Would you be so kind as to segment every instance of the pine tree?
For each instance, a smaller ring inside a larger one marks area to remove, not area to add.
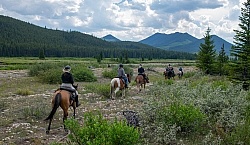
[[[250,64],[250,0],[246,0],[248,1],[243,3],[243,8],[241,8],[241,16],[239,17],[240,23],[238,24],[240,28],[240,30],[234,30],[235,34],[236,33],[234,37],[234,47],[232,47],[231,51],[231,55],[235,58],[237,58],[237,60],[232,62],[232,67],[231,65],[232,70],[231,77],[236,82],[249,84],[250,82],[250,74],[249,76],[250,70],[249,72]],[[248,89],[248,84],[247,87]]]
[[[226,54],[224,46],[224,44],[223,44],[220,51],[217,59],[218,63],[217,68],[218,66],[219,73],[220,75],[224,75],[226,72],[226,68],[225,68],[227,63],[228,63],[229,58],[228,57]]]
[[[205,42],[200,44],[200,49],[197,55],[197,67],[201,69],[204,73],[209,74],[213,73],[215,61],[216,55],[216,51],[214,49],[215,46],[212,44],[214,43],[212,39],[211,41],[211,35],[209,34],[211,30],[212,29],[208,28],[205,34],[204,38]]]
[[[45,56],[44,49],[40,49],[39,52],[39,59],[45,59]]]

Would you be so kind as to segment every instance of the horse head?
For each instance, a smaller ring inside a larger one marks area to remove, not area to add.
[[[130,73],[126,74],[126,75],[128,79],[128,81],[130,84],[131,80],[132,73]]]
[[[73,85],[73,86],[77,91],[78,87],[78,83],[77,85]]]

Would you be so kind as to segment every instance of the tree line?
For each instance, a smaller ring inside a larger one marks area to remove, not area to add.
[[[56,30],[41,27],[9,17],[0,15],[0,57],[38,57],[36,56],[43,57],[95,57],[102,53],[103,57],[112,58],[117,58],[127,54],[129,58],[137,58],[160,59],[188,59],[192,60],[195,59],[195,55],[190,53],[171,51],[164,50],[147,45],[135,42],[122,42],[109,42],[96,37],[91,35],[81,33],[76,31],[72,31]]]

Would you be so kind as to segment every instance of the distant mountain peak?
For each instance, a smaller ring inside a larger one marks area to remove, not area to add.
[[[204,43],[204,38],[198,39],[187,33],[176,32],[169,34],[160,33],[156,33],[138,42],[145,44],[155,47],[167,50],[179,51],[192,53],[196,53],[199,51],[199,47],[201,43]],[[226,41],[218,36],[214,35],[210,35],[212,36],[212,40],[214,40],[214,44],[215,46],[216,52],[219,52],[223,43],[225,46],[225,50],[228,55],[232,44]]]
[[[113,42],[122,41],[112,35],[110,34],[109,34],[103,37],[102,38],[102,39],[110,42]]]

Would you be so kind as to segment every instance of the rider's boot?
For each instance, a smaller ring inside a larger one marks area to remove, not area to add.
[[[82,104],[80,104],[78,99],[78,95],[76,95],[75,99],[76,103],[76,107],[78,107]]]
[[[128,88],[128,84],[125,84],[125,88]]]
[[[149,80],[147,76],[146,75],[144,79],[146,80],[146,83],[149,83]]]

